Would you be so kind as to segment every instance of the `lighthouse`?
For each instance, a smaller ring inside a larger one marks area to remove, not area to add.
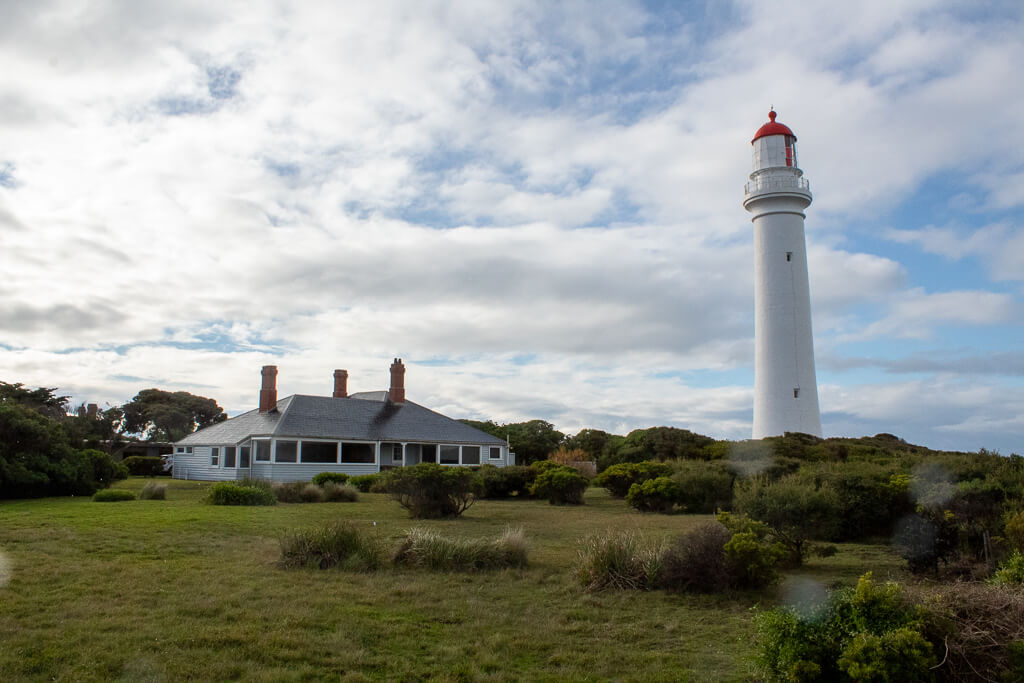
[[[813,202],[809,184],[797,162],[796,137],[790,128],[776,121],[776,111],[769,111],[770,121],[757,130],[753,139],[753,169],[745,188],[744,208],[752,214],[755,262],[755,383],[753,439],[798,432],[821,436],[822,432],[816,381],[812,334],[809,283],[804,230],[804,210]]]

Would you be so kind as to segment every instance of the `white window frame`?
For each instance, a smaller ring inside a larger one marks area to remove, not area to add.
[[[502,447],[488,446],[488,460],[501,460],[502,456]],[[492,455],[496,451],[498,455]]]
[[[294,438],[296,439],[283,438],[285,439],[273,439],[273,445],[272,462],[276,464],[295,465],[299,464],[299,445],[300,439]],[[282,442],[295,442],[295,461],[278,461],[278,445]]]
[[[315,465],[338,464],[340,459],[341,450],[340,446],[341,442],[336,440],[322,439],[299,439],[297,455],[297,464]],[[331,462],[303,462],[302,455],[303,444],[308,443],[325,443],[334,444],[335,448],[335,459]]]
[[[210,467],[215,467],[220,468],[220,460],[219,447],[211,446],[210,449]]]
[[[377,465],[379,468],[380,460],[380,452],[379,443],[374,441],[358,440],[345,440],[343,439],[339,441],[339,457],[338,461],[340,464],[359,465]],[[374,458],[373,462],[344,462],[344,447],[346,443],[353,444],[364,444],[372,447]]]

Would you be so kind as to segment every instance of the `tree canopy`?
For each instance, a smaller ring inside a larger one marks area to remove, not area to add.
[[[69,397],[56,395],[56,388],[39,387],[34,389],[30,389],[20,382],[10,383],[0,381],[0,405],[20,405],[35,411],[49,418],[58,419],[66,416]]]
[[[140,391],[133,399],[119,408],[120,414],[120,431],[124,433],[137,434],[154,441],[176,441],[197,430],[217,423],[227,419],[227,415],[214,399],[195,395],[184,391],[170,392],[154,388]]]

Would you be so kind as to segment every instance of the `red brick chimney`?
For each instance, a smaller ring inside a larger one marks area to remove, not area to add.
[[[400,358],[396,358],[390,367],[391,379],[391,383],[387,398],[391,402],[400,404],[405,402],[405,393],[404,380],[405,368]]]
[[[334,390],[333,397],[338,398],[347,397],[347,383],[348,375],[347,370],[341,369],[336,369],[334,372]]]
[[[276,366],[270,365],[262,367],[262,385],[259,397],[259,413],[266,413],[272,410],[276,409],[277,398],[276,379],[278,371]]]
[[[98,415],[98,405],[94,403],[88,403],[86,410],[86,416],[90,419],[96,419]]]

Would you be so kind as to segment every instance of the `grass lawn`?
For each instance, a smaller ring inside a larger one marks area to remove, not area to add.
[[[854,582],[863,571],[874,570],[877,578],[900,577],[899,562],[884,546],[846,544],[830,559],[814,559],[770,595],[683,596],[657,592],[583,593],[570,576],[579,538],[608,529],[638,528],[651,535],[674,535],[710,517],[641,515],[599,489],[588,490],[585,506],[562,508],[535,501],[479,501],[458,521],[413,522],[399,505],[381,494],[361,494],[359,502],[222,508],[203,503],[209,484],[167,480],[167,500],[99,503],[77,497],[0,502],[0,585],[7,565],[8,584],[0,587],[0,680],[396,680],[743,680],[752,678],[750,607],[816,595],[822,585]],[[371,574],[277,568],[280,534],[333,519],[350,519],[391,542],[413,525],[429,526],[449,535],[494,536],[510,524],[524,527],[530,546],[528,569],[474,574],[439,574],[390,568]],[[115,486],[137,491],[147,480],[134,477]]]

